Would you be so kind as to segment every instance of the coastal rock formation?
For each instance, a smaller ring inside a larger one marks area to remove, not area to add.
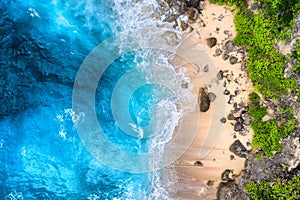
[[[237,140],[230,146],[229,150],[235,154],[236,155],[243,158],[246,158],[249,152],[248,151],[245,147],[240,141],[241,140]]]
[[[221,182],[218,189],[217,194],[217,199],[220,200],[250,200],[250,199],[235,182],[231,181],[227,182]]]
[[[200,88],[199,91],[198,99],[200,111],[202,112],[206,112],[209,109],[210,105],[210,99],[208,94],[205,88]]]
[[[233,181],[234,179],[233,174],[233,170],[227,169],[222,173],[221,178],[223,181]]]
[[[207,38],[206,40],[208,47],[212,48],[213,47],[217,44],[217,39],[214,37],[209,37],[211,38]]]
[[[249,154],[247,159],[245,165],[244,175],[241,182],[242,186],[249,182],[270,181],[278,178],[290,180],[294,175],[300,176],[300,139],[299,132],[295,132],[289,135],[286,139],[282,140],[282,147],[281,152],[276,154],[273,158],[265,157],[267,156],[262,156],[262,159],[258,159],[254,154]]]
[[[187,0],[186,3],[187,6],[190,7],[197,7],[199,4],[200,0]]]

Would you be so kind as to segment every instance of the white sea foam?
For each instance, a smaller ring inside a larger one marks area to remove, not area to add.
[[[174,131],[179,124],[182,117],[186,114],[193,111],[196,107],[195,102],[195,97],[192,91],[192,87],[189,79],[185,76],[184,71],[176,72],[173,66],[169,62],[172,56],[165,52],[154,50],[144,50],[140,52],[137,52],[136,61],[138,67],[148,74],[146,78],[151,82],[153,79],[160,83],[162,86],[166,87],[174,93],[175,98],[162,98],[155,107],[156,114],[152,118],[154,117],[164,121],[165,123],[155,135],[150,143],[150,152],[161,152],[161,155],[157,155],[157,160],[162,162],[164,157],[163,150],[167,144],[171,141]],[[134,1],[114,0],[114,10],[118,18],[117,24],[121,30],[132,30],[147,27],[166,27],[171,28],[172,24],[164,22],[163,21],[167,16],[161,15],[158,19],[156,13],[159,9],[161,5],[155,0],[144,0]],[[162,176],[161,171],[155,171],[149,174],[149,179],[152,184],[150,195],[142,197],[145,200],[158,200],[171,199],[168,194],[167,190],[162,186]],[[140,131],[137,126],[132,125],[135,130]],[[168,14],[177,10],[169,10]],[[142,58],[142,62],[138,62],[138,58]],[[145,40],[145,37],[137,39]],[[183,84],[188,87],[182,87]],[[154,14],[156,18],[154,19]]]

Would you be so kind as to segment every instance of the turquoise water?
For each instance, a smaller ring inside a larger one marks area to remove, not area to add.
[[[80,1],[76,0],[28,1],[12,1],[0,0],[0,42],[1,88],[0,143],[0,199],[167,199],[167,192],[160,186],[161,176],[160,172],[138,173],[131,173],[113,169],[97,160],[83,144],[77,132],[75,124],[85,116],[73,112],[72,107],[72,94],[73,86],[78,69],[89,52],[100,43],[124,30],[139,27],[137,9],[145,9],[142,24],[153,23],[149,18],[152,9],[138,5],[128,11],[128,2],[119,0],[111,1],[102,0]],[[143,53],[131,52],[120,57],[109,66],[99,81],[97,88],[95,106],[98,121],[108,139],[124,151],[135,153],[147,153],[156,148],[163,148],[163,144],[169,141],[173,131],[180,117],[180,112],[176,109],[177,97],[173,93],[156,84],[147,84],[134,91],[128,103],[131,118],[136,127],[146,127],[154,117],[151,113],[151,108],[157,104],[161,105],[158,109],[167,112],[170,124],[165,129],[162,135],[147,138],[137,137],[127,134],[115,122],[111,106],[111,98],[114,88],[123,75],[135,68],[140,67],[140,73],[150,73],[148,64],[143,62]],[[167,77],[177,79],[172,81],[181,85],[183,78],[171,70],[172,76],[166,74],[159,78]],[[132,21],[128,20],[133,16],[137,16]]]

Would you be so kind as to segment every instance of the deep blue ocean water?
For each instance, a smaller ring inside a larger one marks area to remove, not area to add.
[[[128,10],[124,1],[91,0],[87,1],[73,0],[56,0],[48,1],[32,0],[28,1],[14,0],[0,0],[0,7],[0,105],[0,199],[139,199],[166,199],[159,185],[159,179],[152,173],[131,173],[112,169],[95,159],[82,143],[74,125],[80,116],[76,115],[72,110],[72,90],[77,72],[82,62],[92,49],[108,38],[127,28],[134,28],[138,26],[136,19],[129,20],[123,18],[126,14],[131,15],[137,12],[133,10]],[[112,63],[101,78],[97,88],[95,105],[98,119],[107,137],[115,144],[127,152],[151,152],[151,141],[126,135],[118,127],[113,118],[110,103],[113,88],[117,82],[127,71],[136,67],[140,62],[135,60],[135,53],[127,53]],[[163,97],[162,91],[157,85],[145,85],[134,92],[129,102],[130,116],[135,123],[142,127],[148,125],[151,117],[149,110],[152,104],[158,104]],[[169,101],[177,100],[168,94]],[[145,18],[152,13],[148,13],[144,14]]]

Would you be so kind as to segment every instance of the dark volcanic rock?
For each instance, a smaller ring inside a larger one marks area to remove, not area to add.
[[[194,164],[194,166],[204,166],[204,164],[200,161],[195,161]]]
[[[222,50],[219,48],[218,47],[215,51],[215,55],[218,56],[220,56],[222,54]]]
[[[230,120],[235,120],[235,118],[233,114],[231,113],[230,112],[227,116],[227,119]]]
[[[200,111],[202,112],[206,112],[209,109],[210,105],[210,99],[208,94],[205,90],[204,88],[200,88],[199,91],[198,99]]]
[[[221,13],[218,17],[218,21],[222,21],[222,20],[224,17],[223,13],[222,15]]]
[[[238,122],[236,123],[235,123],[234,127],[234,131],[238,132],[243,130],[244,128],[243,124]]]
[[[227,52],[225,52],[222,57],[223,60],[228,60],[230,56],[229,55]]]
[[[217,79],[220,80],[224,79],[223,78],[223,74],[224,74],[222,70],[220,70],[217,75]]]
[[[223,123],[226,123],[226,118],[224,117],[219,120]]]
[[[233,179],[232,175],[233,177],[233,170],[226,169],[223,173],[222,172],[221,179],[224,181],[232,181]]]
[[[207,182],[207,186],[213,186],[214,185],[214,181],[212,180],[208,180]]]
[[[242,190],[237,184],[232,181],[228,182],[221,182],[218,188],[217,195],[217,200],[250,200],[250,197],[244,192]]]
[[[248,151],[245,147],[240,141],[241,140],[237,140],[230,146],[229,150],[235,154],[236,155],[243,158],[246,158],[249,152]]]
[[[196,20],[197,19],[199,15],[198,10],[194,8],[190,8],[186,13],[186,16],[188,16],[188,19],[193,21],[190,21],[193,22],[195,21],[193,20]]]
[[[241,184],[243,186],[248,182],[254,182],[256,183],[262,181],[271,181],[275,180],[279,178],[282,180],[290,180],[294,176],[300,176],[300,136],[299,132],[292,133],[286,138],[282,140],[282,148],[280,152],[275,154],[274,158],[265,157],[267,156],[262,156],[263,159],[259,159],[253,154],[249,154],[245,163],[244,175],[242,179]],[[285,167],[281,166],[284,162]],[[251,145],[250,143],[247,145]]]
[[[224,47],[226,51],[231,52],[233,51],[235,47],[232,41],[230,40],[226,42]]]
[[[224,95],[229,95],[230,93],[230,91],[229,90],[225,90],[224,93]]]
[[[187,6],[190,7],[195,7],[196,8],[199,4],[200,0],[187,0],[186,3]]]
[[[235,64],[238,62],[238,58],[233,56],[231,56],[229,60],[230,64],[234,65]]]
[[[217,39],[215,37],[211,37],[206,39],[207,44],[210,48],[214,47],[217,43]]]

